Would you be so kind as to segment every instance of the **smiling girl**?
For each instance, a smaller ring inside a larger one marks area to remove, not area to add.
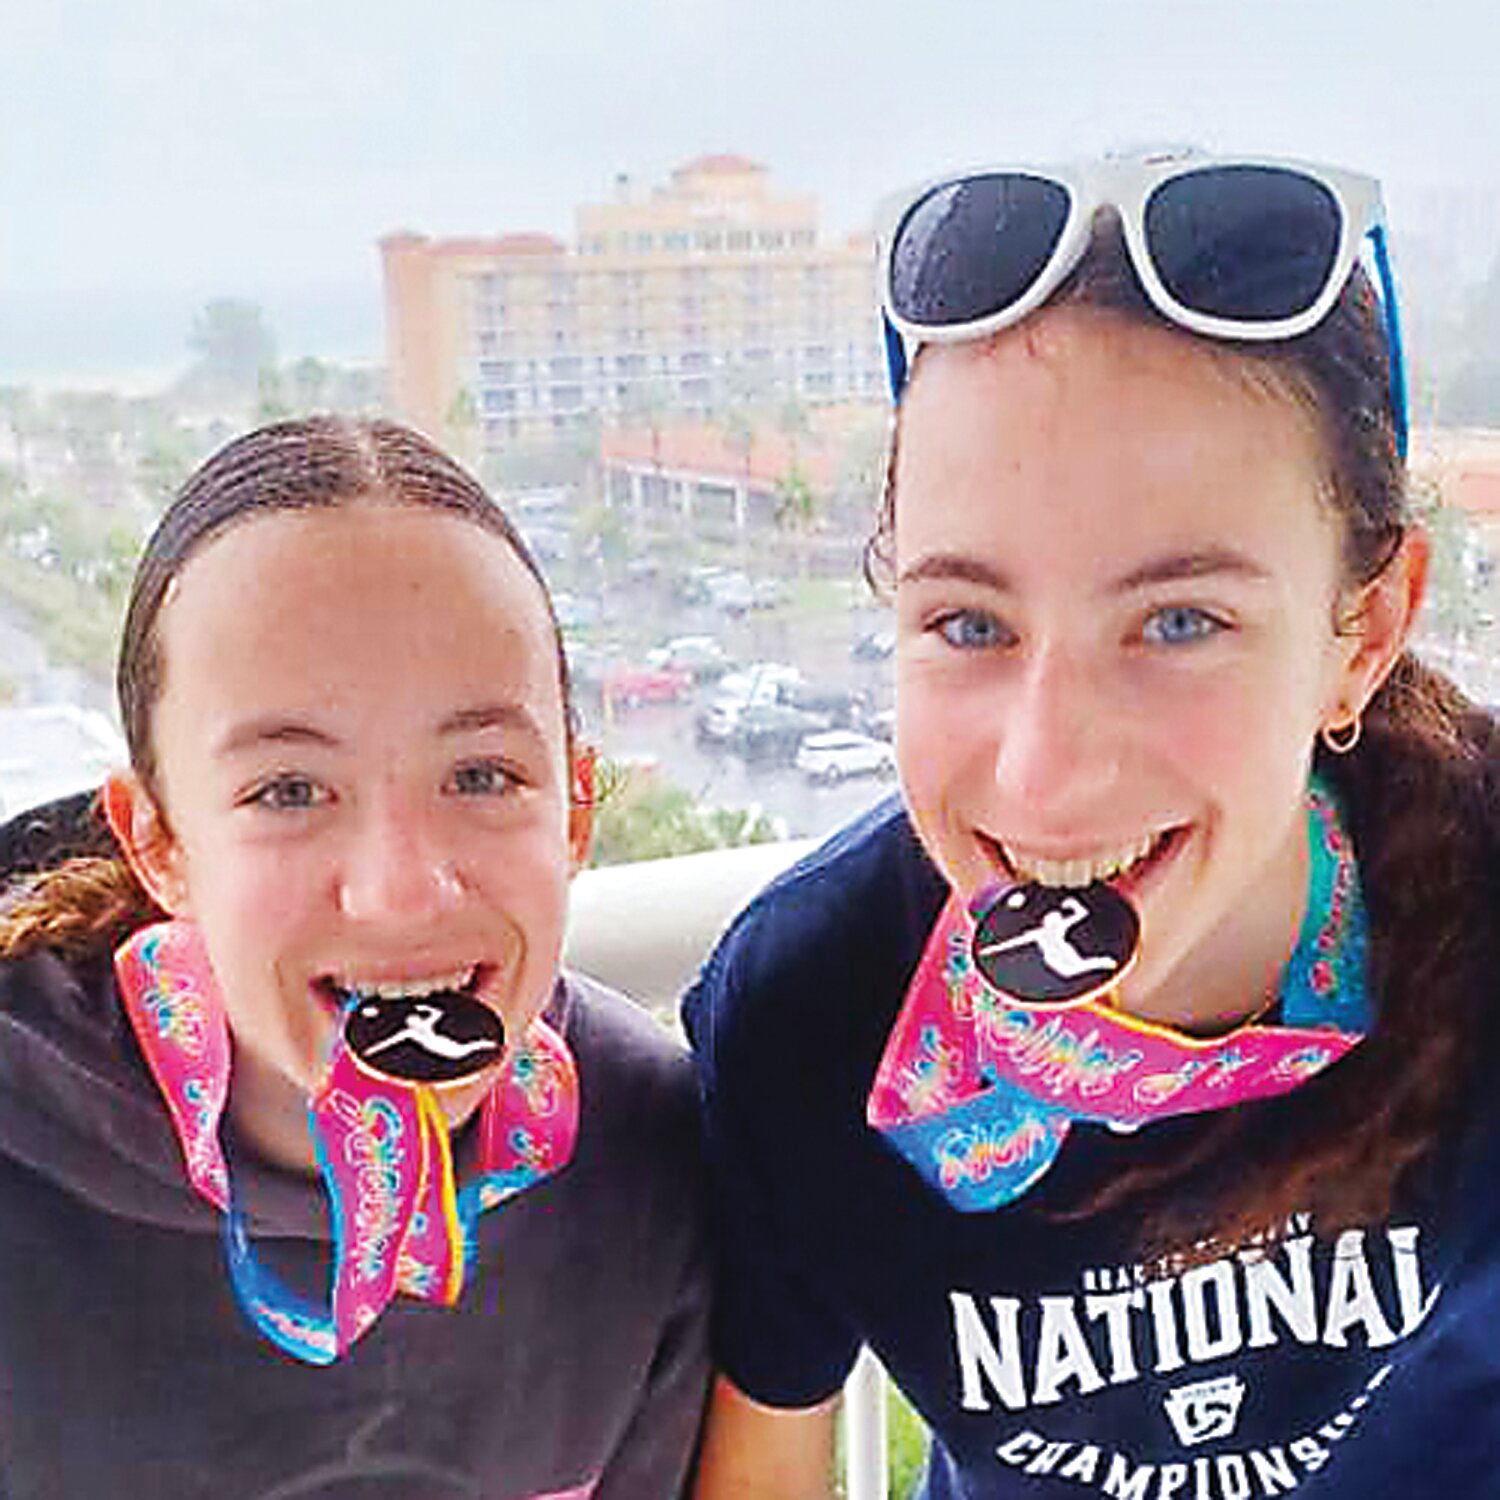
[[[120,855],[66,863],[14,889],[0,919],[0,1491],[9,1496],[481,1495],[499,1500],[671,1496],[683,1481],[702,1405],[705,1290],[694,1197],[695,1138],[686,1065],[657,1025],[617,996],[559,969],[569,877],[587,854],[592,768],[573,736],[560,638],[538,569],[502,512],[468,476],[420,437],[388,423],[312,419],[264,428],[227,446],[191,479],[148,543],[131,596],[117,678],[132,767],[109,781],[102,800]]]
[[[721,943],[685,1008],[702,1075],[722,1271],[716,1393],[698,1495],[798,1499],[829,1494],[831,1399],[868,1342],[933,1430],[926,1499],[1102,1495],[1137,1499],[1500,1494],[1500,1367],[1491,1336],[1500,1310],[1500,1120],[1489,1075],[1497,1039],[1497,813],[1492,722],[1404,650],[1423,591],[1428,551],[1406,510],[1400,348],[1374,183],[1297,163],[1165,157],[964,173],[906,194],[887,217],[881,261],[897,418],[871,576],[894,596],[900,800],[873,811],[764,892]],[[1357,260],[1369,244],[1382,295]]]

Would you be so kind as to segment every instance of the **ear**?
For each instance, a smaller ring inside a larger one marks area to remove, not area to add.
[[[102,796],[105,815],[116,840],[123,851],[133,873],[160,907],[175,917],[190,916],[182,853],[157,803],[132,771],[111,774],[104,785]]]
[[[574,874],[585,866],[591,851],[596,801],[597,748],[591,745],[579,744],[574,750],[569,770],[570,798],[568,818],[568,839]]]
[[[1341,626],[1345,634],[1346,656],[1341,676],[1342,696],[1334,711],[1348,717],[1360,715],[1394,666],[1405,647],[1425,595],[1431,546],[1425,530],[1414,526],[1408,529],[1391,561],[1376,579],[1354,592],[1341,611]]]

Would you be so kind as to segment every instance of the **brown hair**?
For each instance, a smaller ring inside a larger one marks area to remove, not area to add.
[[[162,690],[164,663],[157,621],[174,582],[195,554],[233,526],[271,512],[337,508],[358,501],[440,509],[456,514],[501,537],[537,582],[552,628],[569,751],[573,741],[574,721],[566,657],[546,581],[522,536],[481,484],[431,442],[409,429],[386,420],[317,416],[269,424],[241,436],[217,451],[190,477],[158,523],[136,568],[115,671],[118,702],[132,768],[155,800],[161,802],[152,736],[152,715]],[[34,877],[0,909],[0,957],[47,945],[71,953],[118,941],[123,934],[162,915],[120,858],[104,856],[68,860]]]
[[[1075,1220],[1130,1200],[1140,1212],[1147,1255],[1196,1259],[1279,1232],[1295,1213],[1310,1211],[1323,1231],[1386,1218],[1404,1191],[1420,1187],[1415,1170],[1455,1126],[1475,1084],[1474,1067],[1500,1022],[1487,999],[1500,956],[1496,917],[1499,812],[1491,762],[1498,745],[1494,723],[1447,681],[1407,652],[1367,707],[1360,743],[1345,757],[1318,752],[1318,768],[1339,788],[1359,858],[1371,929],[1371,982],[1379,1016],[1371,1036],[1338,1065],[1281,1100],[1202,1116],[1171,1151],[1155,1153],[1057,1210],[1055,1217]],[[1405,467],[1396,446],[1382,314],[1367,277],[1358,269],[1321,325],[1297,338],[1269,345],[1201,341],[1314,416],[1327,460],[1325,498],[1340,526],[1345,580],[1355,586],[1376,579],[1393,559],[1409,521]],[[1097,225],[1088,254],[1049,303],[1091,307],[1198,339],[1157,314],[1139,287],[1116,222],[1105,218]],[[865,574],[877,591],[887,590],[892,574],[900,413],[897,409],[877,526],[865,549]]]

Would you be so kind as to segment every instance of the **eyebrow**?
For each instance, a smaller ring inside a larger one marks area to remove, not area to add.
[[[1111,593],[1127,593],[1144,587],[1217,575],[1235,576],[1262,583],[1272,576],[1264,566],[1248,556],[1231,548],[1211,548],[1154,558],[1118,578],[1108,587]],[[1013,585],[1007,575],[984,560],[960,554],[934,553],[923,556],[898,574],[897,584],[934,580],[968,582],[1000,592],[1013,592]]]
[[[515,729],[540,737],[541,729],[534,714],[522,704],[511,702],[501,702],[460,709],[443,719],[438,728],[439,735],[467,733],[493,728]]]
[[[249,720],[231,727],[219,741],[214,752],[218,757],[227,757],[261,745],[272,744],[307,744],[335,748],[339,743],[336,737],[301,720],[268,716]]]
[[[221,739],[215,749],[216,756],[227,757],[264,745],[309,745],[325,748],[338,748],[342,742],[338,737],[301,719],[266,715],[234,725]],[[463,708],[447,716],[439,723],[437,733],[443,737],[476,732],[496,727],[514,729],[540,738],[541,731],[533,714],[521,704],[503,702]]]
[[[1272,575],[1265,566],[1243,553],[1231,548],[1209,547],[1202,550],[1170,555],[1151,560],[1120,577],[1112,586],[1112,592],[1124,593],[1156,584],[1182,581],[1213,575],[1227,575],[1258,582],[1268,581]]]
[[[1003,573],[984,561],[960,554],[934,553],[922,556],[910,566],[900,571],[897,577],[897,585],[930,580],[947,581],[962,581],[1004,592],[1012,591],[1010,581]]]

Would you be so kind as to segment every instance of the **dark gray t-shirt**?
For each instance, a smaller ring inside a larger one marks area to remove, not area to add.
[[[47,953],[0,965],[0,1500],[93,1495],[254,1500],[479,1497],[489,1500],[665,1500],[682,1490],[704,1401],[707,1292],[699,1208],[698,1153],[692,1084],[682,1051],[653,1018],[616,994],[576,976],[560,982],[548,1013],[574,1049],[583,1108],[577,1150],[568,1168],[480,1220],[475,1261],[455,1310],[397,1300],[347,1358],[325,1369],[298,1364],[262,1339],[238,1312],[222,1260],[219,1217],[188,1190],[165,1112],[118,1007],[106,957],[73,968]],[[327,1229],[322,1189],[232,1150],[237,1190],[248,1206],[258,1250],[288,1281],[313,1294],[327,1287]]]

